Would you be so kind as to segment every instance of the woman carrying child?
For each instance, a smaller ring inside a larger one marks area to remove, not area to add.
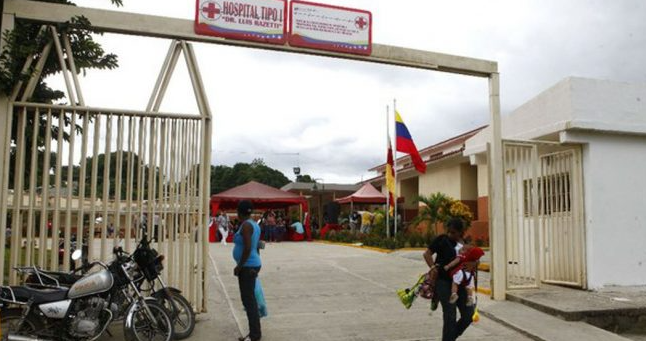
[[[434,299],[438,299],[441,304],[443,312],[443,320],[442,341],[455,341],[458,337],[462,335],[472,322],[475,307],[467,305],[468,297],[466,286],[458,286],[456,294],[457,298],[454,303],[451,303],[452,289],[453,280],[449,271],[445,267],[455,260],[459,251],[464,246],[460,243],[463,239],[465,228],[463,221],[459,219],[451,219],[445,223],[447,234],[440,235],[429,245],[428,249],[424,254],[424,259],[430,268],[436,267],[438,273],[436,282]],[[458,309],[460,312],[460,319],[456,322]],[[432,256],[436,254],[435,261]]]

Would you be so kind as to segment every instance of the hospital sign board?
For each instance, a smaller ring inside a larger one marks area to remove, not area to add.
[[[198,34],[233,39],[253,41],[274,44],[285,44],[287,40],[287,0],[235,0],[231,1],[217,0],[196,0],[195,32]]]
[[[294,0],[290,4],[290,27],[289,44],[292,46],[326,50],[345,53],[364,55],[370,55],[372,51],[372,14],[368,11]]]

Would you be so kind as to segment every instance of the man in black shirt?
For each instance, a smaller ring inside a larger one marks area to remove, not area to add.
[[[443,314],[443,322],[442,341],[455,341],[458,337],[462,335],[472,322],[474,311],[474,306],[469,307],[466,305],[467,299],[467,293],[465,287],[460,287],[458,291],[459,299],[454,305],[450,303],[452,281],[448,272],[442,268],[457,257],[458,244],[462,239],[465,231],[464,224],[460,219],[452,219],[446,222],[447,234],[441,235],[435,238],[428,248],[424,255],[425,260],[429,267],[437,266],[439,272],[437,281],[435,294],[442,306]],[[460,310],[460,319],[456,322],[457,315],[456,308]],[[435,253],[435,261],[432,259]]]

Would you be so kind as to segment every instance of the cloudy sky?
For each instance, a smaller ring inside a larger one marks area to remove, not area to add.
[[[230,165],[258,158],[292,176],[291,168],[299,164],[304,172],[328,182],[356,182],[372,176],[367,170],[385,160],[386,108],[394,99],[418,146],[421,148],[488,123],[487,81],[483,79],[324,58],[202,44],[196,44],[196,52],[214,116],[212,163]],[[576,76],[646,83],[646,2],[638,0],[542,0],[442,1],[330,0],[326,3],[371,10],[374,22],[373,41],[379,43],[474,57],[498,61],[501,74],[503,115],[508,113],[565,77]],[[106,50],[118,54],[121,67],[116,71],[88,73],[82,80],[87,105],[144,110],[170,42],[164,40],[116,35],[99,37]],[[124,0],[125,6],[119,10],[190,19],[194,18],[194,2],[190,0]],[[185,65],[180,63],[161,111],[197,112]],[[107,0],[77,0],[79,6],[113,8]]]

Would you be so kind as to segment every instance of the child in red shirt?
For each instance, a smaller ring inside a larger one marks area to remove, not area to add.
[[[449,272],[453,282],[452,285],[452,294],[449,300],[450,304],[455,304],[458,299],[458,290],[460,286],[465,286],[468,296],[466,306],[473,306],[475,303],[475,298],[474,294],[475,288],[475,275],[477,268],[478,262],[483,255],[484,257],[484,251],[478,247],[464,246],[459,252],[458,257],[444,267],[445,271]]]

